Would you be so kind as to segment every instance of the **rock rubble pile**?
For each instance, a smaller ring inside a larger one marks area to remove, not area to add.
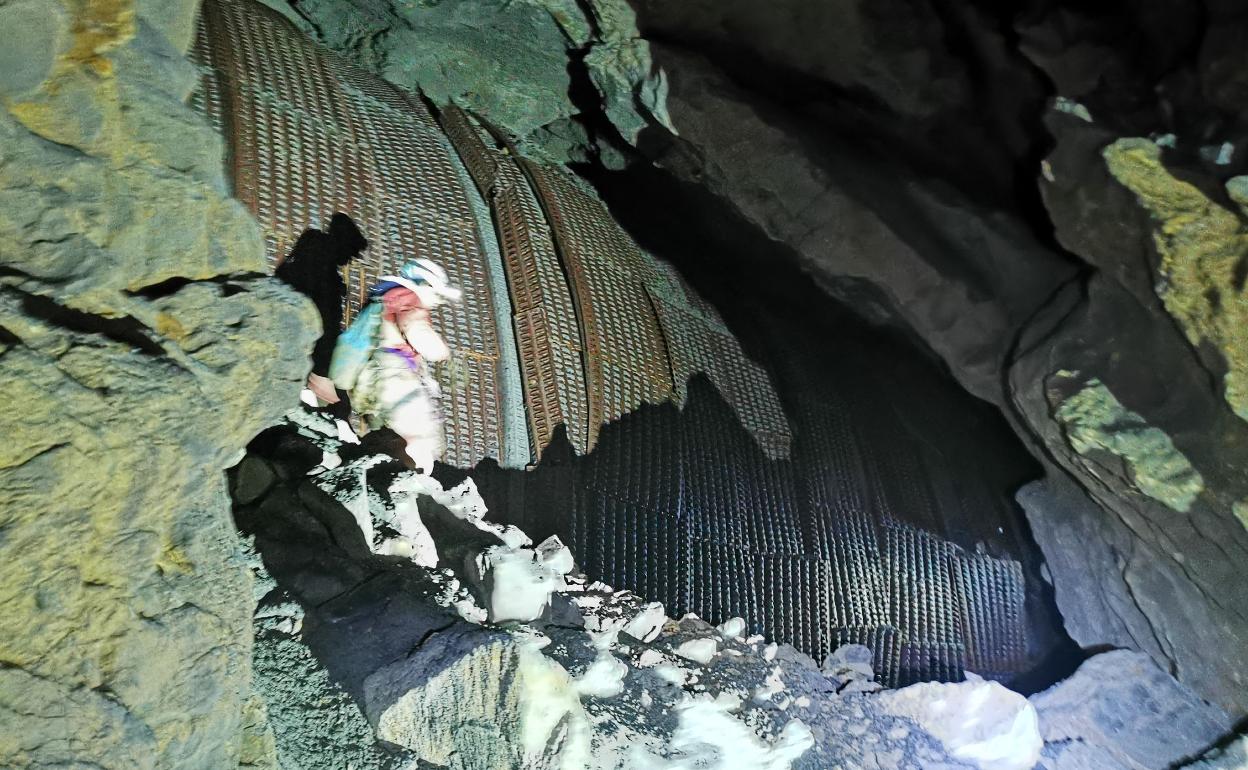
[[[471,479],[447,490],[436,479],[407,471],[389,457],[341,441],[333,421],[302,410],[259,438],[232,476],[237,520],[264,560],[254,565],[265,591],[256,615],[258,689],[268,697],[276,767],[323,766],[324,736],[341,729],[346,737],[330,753],[357,768],[414,768],[416,760],[452,768],[751,768],[1024,768],[1033,766],[1042,747],[1034,710],[1023,697],[989,681],[924,685],[880,694],[864,647],[843,647],[820,665],[792,648],[745,635],[746,623],[734,618],[716,626],[692,615],[671,619],[662,605],[579,575],[572,553],[555,536],[537,545],[515,527],[492,523]]]

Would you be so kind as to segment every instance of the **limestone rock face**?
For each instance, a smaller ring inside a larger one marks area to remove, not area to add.
[[[279,770],[302,770],[315,767],[351,767],[357,770],[416,770],[417,759],[401,749],[388,749],[377,744],[371,727],[352,698],[331,676],[310,650],[301,634],[305,617],[302,608],[279,588],[267,593],[258,606],[254,621],[253,671],[255,687],[267,710],[268,741]]]
[[[1086,646],[1109,645],[1145,650],[1186,684],[1238,715],[1246,711],[1244,654],[1248,649],[1248,537],[1237,507],[1248,495],[1247,423],[1238,415],[1245,304],[1244,288],[1231,275],[1247,253],[1237,213],[1205,194],[1217,182],[1188,167],[1182,181],[1159,161],[1160,147],[1147,140],[1119,139],[1103,126],[1071,114],[1054,112],[1047,122],[1059,141],[1045,163],[1044,197],[1062,243],[1098,269],[1080,293],[1074,288],[1058,293],[1022,334],[1008,379],[1017,416],[1048,450],[1049,478],[1019,493],[1037,539],[1049,559],[1058,601],[1073,639]],[[1097,505],[1080,502],[1080,486]]]
[[[0,68],[0,372],[10,407],[0,417],[0,509],[4,510],[5,558],[0,566],[0,657],[5,663],[0,691],[0,765],[17,768],[80,765],[107,768],[225,767],[265,762],[245,735],[263,734],[249,682],[251,591],[239,561],[223,472],[251,436],[296,398],[316,324],[310,306],[265,277],[260,233],[251,218],[225,192],[219,141],[182,103],[196,74],[182,59],[196,6],[193,0],[89,2],[67,1],[0,5],[0,23],[20,31]]]
[[[380,739],[412,749],[421,759],[454,768],[524,767],[529,768],[580,768],[589,761],[589,724],[568,672],[536,649],[501,634],[488,639],[475,628],[466,624],[433,634],[411,657],[376,672],[364,682],[364,708]]]
[[[1200,753],[1228,731],[1231,722],[1223,710],[1205,703],[1158,668],[1147,655],[1123,650],[1093,656],[1072,677],[1030,698],[1039,716],[1041,732],[1046,743],[1041,766],[1050,770],[1077,770],[1090,767],[1127,768],[1134,770],[1161,770]]]
[[[471,2],[419,3],[384,0],[347,3],[340,0],[300,0],[292,4],[305,31],[401,87],[422,92],[437,103],[454,103],[479,113],[558,158],[583,157],[587,150],[617,156],[613,143],[635,144],[646,126],[665,124],[666,79],[653,63],[648,44],[638,33],[635,14],[625,0],[593,0],[581,3],[570,0],[475,0]],[[580,118],[585,109],[604,115],[612,134],[600,149]],[[587,86],[586,97],[576,97],[573,90]]]
[[[1199,759],[1183,766],[1192,770],[1242,770],[1248,766],[1248,738],[1241,736],[1228,746],[1210,751]]]
[[[877,695],[876,700],[885,712],[913,719],[925,730],[940,740],[950,755],[986,770],[1029,770],[1037,763],[1042,745],[1035,709],[1021,696],[994,682],[979,680],[954,684],[922,683]]]

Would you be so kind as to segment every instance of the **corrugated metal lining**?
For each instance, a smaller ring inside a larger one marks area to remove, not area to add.
[[[230,153],[236,195],[257,214],[272,262],[282,259],[304,228],[321,226],[335,210],[355,217],[373,246],[349,268],[347,320],[359,311],[369,285],[410,257],[436,258],[466,292],[463,304],[435,313],[435,322],[454,349],[464,352],[455,382],[443,375],[449,462],[462,467],[501,453],[499,338],[493,323],[495,306],[512,306],[526,407],[531,461],[536,461],[560,424],[565,425],[574,447],[583,454],[593,448],[600,425],[645,404],[672,398],[674,370],[681,379],[676,390],[696,371],[707,370],[772,456],[787,451],[788,426],[764,372],[750,362],[710,309],[679,283],[679,277],[645,253],[618,227],[597,198],[562,169],[518,161],[459,109],[445,110],[441,126],[419,100],[315,46],[279,14],[248,0],[211,0],[204,4],[194,55],[204,74],[192,103],[223,131]],[[510,298],[492,298],[490,266],[475,228],[483,223],[498,232]],[[494,222],[477,223],[457,165],[462,163],[490,206]],[[670,333],[680,346],[669,354],[666,339]]]
[[[861,643],[873,649],[878,679],[890,687],[927,679],[958,680],[965,669],[1002,678],[1026,665],[1023,572],[1017,562],[968,553],[936,536],[896,520],[861,494],[871,473],[856,458],[863,439],[845,429],[843,413],[823,408],[807,413],[792,461],[769,461],[708,382],[698,382],[681,414],[670,407],[633,413],[605,431],[595,451],[581,459],[552,450],[541,468],[517,481],[478,471],[476,478],[494,514],[540,537],[556,532],[567,541],[591,576],[661,601],[676,615],[691,611],[718,623],[734,615],[748,619],[751,632],[789,643],[819,659],[842,644]],[[821,391],[832,405],[840,405],[834,386]],[[819,495],[802,493],[805,479],[814,480]]]
[[[580,454],[590,451],[593,414],[589,406],[582,336],[570,288],[541,208],[519,167],[492,137],[458,108],[450,107],[441,112],[441,122],[480,191],[490,203],[507,275],[529,424],[531,455],[535,462],[550,442],[558,425],[563,423],[572,444]]]
[[[523,526],[549,526],[569,539],[584,566],[603,579],[714,619],[738,615],[757,621],[756,629],[820,657],[846,641],[870,645],[882,680],[895,685],[923,678],[957,679],[965,666],[997,675],[1015,671],[1024,659],[1022,572],[1017,563],[966,554],[916,526],[940,527],[921,457],[906,450],[903,436],[879,434],[897,449],[867,464],[850,420],[855,409],[821,385],[799,400],[802,458],[786,463],[794,439],[767,372],[749,359],[717,313],[669,266],[649,256],[620,228],[594,193],[562,168],[521,160],[496,132],[454,107],[434,117],[421,101],[313,45],[280,15],[250,0],[205,0],[193,55],[204,75],[191,103],[225,136],[236,194],[257,215],[272,262],[284,256],[304,228],[322,226],[336,210],[356,218],[373,246],[348,274],[348,318],[360,309],[368,285],[410,257],[429,257],[441,263],[465,292],[464,304],[434,314],[440,330],[465,359],[455,382],[443,375],[449,463],[468,468],[484,457],[502,458],[508,425],[524,431],[529,461],[536,462],[563,423],[571,450],[586,457],[545,462],[539,472],[548,482],[506,513]],[[624,418],[639,407],[670,401],[687,408],[678,421]],[[497,312],[510,313],[516,355],[502,356]],[[704,372],[718,396],[692,399],[686,382]],[[523,389],[524,421],[499,417],[521,394],[504,392],[506,381]],[[594,450],[602,424],[619,420],[622,438]],[[498,250],[487,255],[481,232],[496,232]],[[501,372],[504,357],[520,372]]]

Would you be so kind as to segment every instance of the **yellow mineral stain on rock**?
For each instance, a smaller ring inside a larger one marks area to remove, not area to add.
[[[1082,388],[1057,404],[1054,416],[1064,429],[1068,443],[1078,454],[1087,456],[1100,450],[1121,458],[1129,472],[1129,481],[1142,493],[1179,512],[1188,512],[1205,487],[1203,478],[1163,431],[1147,423],[1142,416],[1126,408],[1100,380],[1093,378],[1082,384]],[[1069,379],[1074,374],[1063,370],[1053,376]]]
[[[136,33],[135,0],[61,0],[72,21],[69,47],[58,58],[44,84],[26,99],[7,105],[11,113],[32,132],[61,144],[76,147],[92,154],[121,154],[109,144],[116,144],[122,135],[117,129],[119,110],[113,63],[108,54],[129,42]]]
[[[111,76],[112,64],[102,56],[129,41],[134,36],[136,29],[134,0],[74,0],[67,3],[75,21],[72,29],[74,44],[65,57],[67,61],[86,65],[102,77]]]
[[[194,573],[194,563],[186,553],[175,545],[169,544],[164,549],[156,564],[157,568],[164,574],[175,573],[188,575]]]
[[[179,342],[185,337],[186,333],[185,329],[176,317],[164,312],[159,312],[156,318],[156,329],[157,333],[174,341]]]
[[[1248,422],[1248,294],[1243,286],[1236,286],[1236,269],[1248,256],[1248,232],[1239,216],[1209,200],[1198,188],[1171,175],[1161,163],[1159,147],[1147,139],[1129,138],[1116,141],[1102,152],[1110,173],[1133,193],[1154,222],[1154,243],[1162,262],[1156,290],[1168,313],[1176,319],[1192,345],[1210,344],[1224,356],[1228,369],[1224,381],[1224,397],[1238,416]]]

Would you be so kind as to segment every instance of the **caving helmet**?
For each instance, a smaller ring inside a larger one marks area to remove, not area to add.
[[[372,290],[375,295],[383,293],[391,288],[400,287],[408,288],[417,294],[427,306],[444,302],[458,302],[462,296],[462,292],[450,284],[449,278],[442,267],[427,259],[417,259],[405,263],[396,275],[381,276],[379,284]]]

